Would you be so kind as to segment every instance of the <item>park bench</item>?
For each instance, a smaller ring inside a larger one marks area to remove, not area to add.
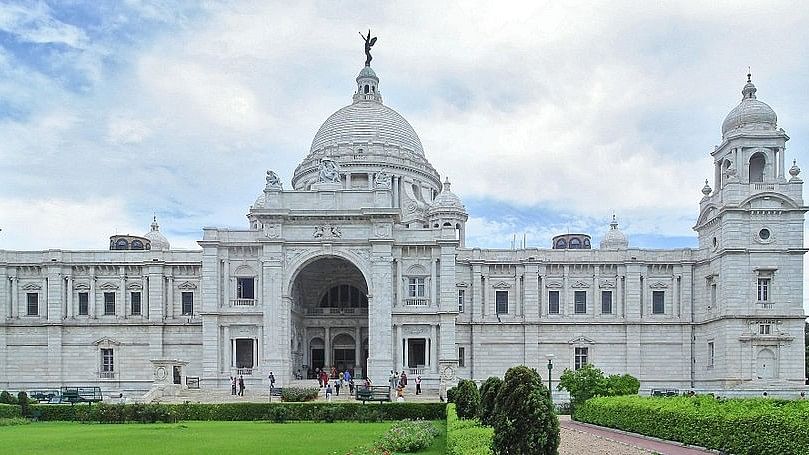
[[[36,400],[39,402],[49,402],[55,397],[59,395],[59,391],[55,390],[33,390],[28,392],[29,398]]]
[[[359,387],[356,391],[356,400],[362,401],[364,403],[367,401],[379,401],[380,403],[384,401],[390,401],[390,386],[372,386],[368,387]]]
[[[66,402],[73,404],[83,402],[91,404],[95,402],[101,402],[103,398],[100,387],[87,386],[89,387],[62,387],[61,392],[62,402]]]
[[[671,397],[678,396],[679,394],[679,390],[677,389],[652,389],[651,391],[651,395],[657,397]]]
[[[270,390],[270,392],[271,396],[276,397],[281,397],[283,392],[283,388],[279,387],[272,387]]]

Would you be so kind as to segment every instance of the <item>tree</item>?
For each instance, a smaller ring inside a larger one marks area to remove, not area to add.
[[[806,384],[809,385],[809,319],[805,324],[805,372]]]
[[[480,413],[481,423],[492,427],[494,419],[494,411],[496,402],[496,398],[502,384],[503,380],[498,377],[490,377],[481,385],[480,390],[481,401],[480,408]]]
[[[620,375],[615,374],[607,377],[605,385],[607,396],[636,395],[638,392],[640,387],[640,383],[638,379],[628,374]]]
[[[0,393],[0,403],[13,405],[17,404],[17,402],[15,398],[8,392],[4,390]]]
[[[544,455],[556,454],[560,443],[559,422],[554,410],[549,391],[543,384],[540,376],[536,370],[523,365],[510,368],[506,373],[505,378],[497,394],[495,402],[494,421],[493,452],[498,455],[523,455],[527,454]]]
[[[23,391],[19,391],[17,398],[18,403],[20,406],[21,415],[25,417],[29,416],[29,399],[27,393]]]
[[[478,417],[480,408],[480,395],[476,384],[471,380],[462,380],[458,384],[454,399],[456,406],[456,411],[460,419],[473,419]]]
[[[567,390],[571,398],[571,407],[574,409],[578,405],[595,396],[607,396],[606,382],[602,371],[589,364],[585,364],[576,371],[565,369],[560,378],[557,390]]]

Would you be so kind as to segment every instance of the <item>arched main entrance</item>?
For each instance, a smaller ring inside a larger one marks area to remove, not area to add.
[[[324,369],[330,373],[349,370],[353,377],[366,377],[368,352],[367,344],[368,326],[368,285],[361,271],[349,261],[339,257],[330,256],[316,259],[305,265],[296,276],[292,285],[292,327],[293,339],[301,339],[300,344],[292,343],[292,358],[294,374],[312,378],[318,369]]]

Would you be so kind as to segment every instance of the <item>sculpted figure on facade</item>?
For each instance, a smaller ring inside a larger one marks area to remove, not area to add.
[[[267,169],[266,176],[266,183],[265,190],[270,191],[280,191],[283,189],[283,185],[280,179],[277,174],[273,171]]]
[[[340,183],[340,178],[339,167],[336,161],[330,158],[323,158],[320,162],[318,183]]]
[[[384,171],[381,171],[375,174],[374,180],[374,184],[375,188],[380,189],[391,189],[391,175]]]

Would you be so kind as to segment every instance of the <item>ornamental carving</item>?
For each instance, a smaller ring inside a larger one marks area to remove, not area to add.
[[[281,181],[277,174],[270,170],[266,170],[266,180],[265,191],[281,191],[283,186]]]
[[[293,261],[298,257],[304,253],[305,251],[304,249],[296,248],[288,248],[285,253],[286,259],[288,263]]]
[[[584,336],[580,336],[570,340],[569,341],[568,343],[573,345],[580,344],[595,344],[595,341]]]
[[[614,280],[602,279],[599,283],[599,287],[602,288],[615,288],[616,284],[615,284]]]
[[[391,189],[391,175],[384,171],[379,171],[381,172],[376,173],[374,179],[374,187],[378,189]]]
[[[661,281],[657,281],[649,285],[650,288],[655,289],[665,289],[669,287],[670,286],[666,283]]]
[[[555,289],[562,288],[562,284],[561,281],[557,280],[550,280],[546,283],[546,287]]]
[[[338,163],[330,158],[323,158],[320,162],[319,166],[318,183],[341,183]]]
[[[586,281],[581,280],[577,280],[570,286],[573,288],[589,288],[591,284]]]
[[[493,285],[494,288],[499,289],[506,289],[511,288],[511,284],[504,281],[501,281]]]
[[[184,290],[192,290],[197,288],[196,284],[193,283],[188,281],[184,282],[178,286],[179,289]]]
[[[349,249],[350,252],[366,261],[370,261],[371,254],[369,250],[365,249],[355,248],[351,248],[353,249]]]
[[[280,224],[274,223],[263,223],[263,233],[266,237],[271,238],[276,238],[280,237],[281,228]]]
[[[382,223],[375,225],[374,230],[374,235],[379,238],[383,238],[392,236],[391,235],[391,230],[389,225],[387,224],[380,224]]]
[[[342,232],[340,227],[328,224],[321,225],[315,226],[313,234],[313,238],[317,239],[332,238],[342,238]]]

